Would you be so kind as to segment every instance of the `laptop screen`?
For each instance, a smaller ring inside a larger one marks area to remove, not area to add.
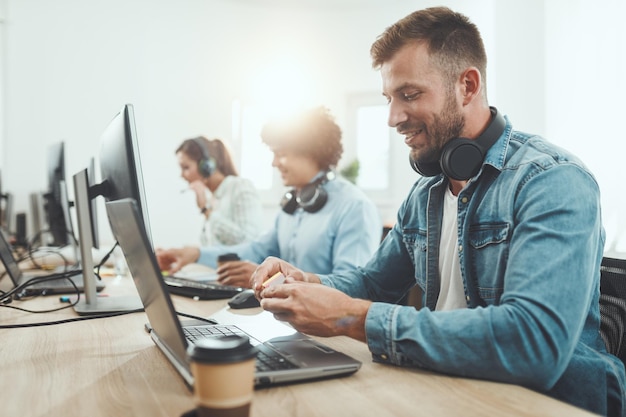
[[[18,285],[22,275],[22,273],[18,265],[13,256],[11,247],[5,237],[3,232],[0,230],[0,257],[5,268],[14,285],[16,286]]]
[[[154,255],[151,251],[151,244],[143,225],[136,202],[131,199],[121,199],[106,203],[107,214],[109,218],[112,231],[120,246],[127,260],[128,267],[142,301],[144,308],[154,332],[162,339],[172,353],[181,364],[187,362],[186,355],[186,342],[178,319],[175,315],[175,310],[161,277],[161,273]]]

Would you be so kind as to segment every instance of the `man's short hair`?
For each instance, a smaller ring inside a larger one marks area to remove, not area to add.
[[[392,58],[396,52],[406,45],[413,42],[418,43],[424,41],[434,62],[451,83],[468,67],[476,67],[480,72],[485,86],[486,80],[486,68],[487,60],[483,42],[478,28],[465,16],[444,7],[433,7],[415,11],[387,28],[377,39],[371,47],[370,52],[373,68],[377,69]]]

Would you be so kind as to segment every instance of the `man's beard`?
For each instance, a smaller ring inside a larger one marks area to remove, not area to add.
[[[443,148],[450,140],[459,137],[464,127],[465,122],[463,116],[457,107],[453,94],[448,94],[444,108],[436,117],[432,125],[427,129],[429,147],[420,149],[411,149],[410,154],[411,159],[419,164],[426,164],[439,163]]]

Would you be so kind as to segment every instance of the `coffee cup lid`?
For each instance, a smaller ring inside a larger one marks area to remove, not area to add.
[[[247,360],[256,356],[257,348],[251,345],[248,337],[244,335],[224,335],[226,336],[209,337],[198,339],[188,349],[188,356],[193,361],[204,363],[222,363],[237,362]]]

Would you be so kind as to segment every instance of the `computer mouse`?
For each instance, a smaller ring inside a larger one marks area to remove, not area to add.
[[[245,290],[233,296],[228,302],[229,306],[234,309],[242,309],[260,307],[260,303],[258,299],[254,296],[254,291],[250,289],[251,290]]]

